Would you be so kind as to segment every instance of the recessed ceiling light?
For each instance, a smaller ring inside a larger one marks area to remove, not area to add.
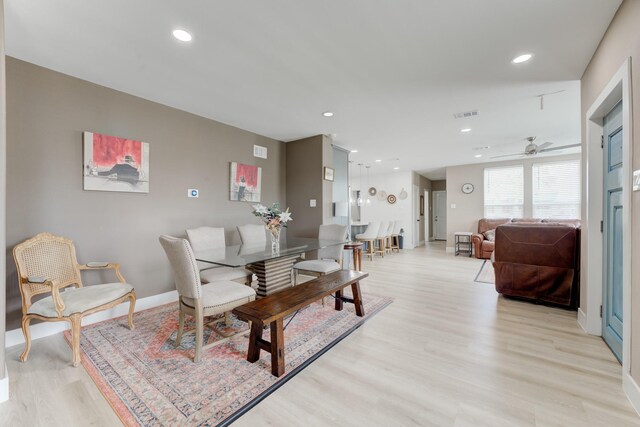
[[[378,159],[374,161],[377,162],[378,162],[378,163],[382,161],[383,160]]]
[[[188,32],[184,30],[179,29],[175,29],[172,34],[175,38],[179,40],[184,42],[188,42],[192,40],[192,35]]]
[[[395,170],[399,170],[401,168],[397,167],[392,168]]]
[[[359,151],[356,149],[352,150],[349,151],[352,153],[356,153]]]
[[[462,133],[467,133],[471,131],[471,128],[464,128],[459,131]]]
[[[322,115],[325,117],[331,117],[335,114],[334,113],[330,111],[327,111],[322,113]]]
[[[531,54],[524,54],[514,58],[511,62],[515,64],[517,64],[525,62],[531,59],[533,55]]]
[[[481,158],[482,156],[482,154],[477,154],[473,157],[477,158]]]

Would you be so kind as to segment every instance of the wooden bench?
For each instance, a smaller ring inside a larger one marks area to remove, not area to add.
[[[364,316],[364,309],[359,284],[360,279],[368,277],[368,273],[349,270],[339,270],[269,296],[248,303],[236,308],[232,311],[237,317],[251,322],[250,340],[246,359],[253,364],[259,359],[260,349],[271,353],[272,375],[279,377],[285,372],[284,345],[284,335],[283,318],[327,296],[335,294],[335,310],[342,311],[344,302],[349,302],[355,305],[356,315],[360,317]],[[270,324],[271,342],[267,341],[262,338],[263,329],[266,324]],[[351,286],[353,298],[347,298],[343,296],[343,288]]]

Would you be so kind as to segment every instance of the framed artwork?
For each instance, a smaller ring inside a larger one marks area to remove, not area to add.
[[[328,167],[324,167],[324,179],[330,181],[334,181],[334,177],[335,171],[333,168]]]
[[[83,178],[84,190],[149,193],[149,144],[145,142],[90,132],[83,132],[84,144],[84,157]]]
[[[230,173],[230,200],[236,201],[261,202],[261,168],[256,166],[233,162],[231,162]]]
[[[420,211],[420,216],[424,216],[424,195],[420,195],[420,200],[419,205],[420,203],[419,213]]]

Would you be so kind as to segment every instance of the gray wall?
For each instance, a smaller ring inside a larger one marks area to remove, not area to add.
[[[6,101],[4,35],[4,9],[3,0],[0,0],[0,245],[5,246],[6,238],[6,173]],[[5,281],[0,280],[0,381],[5,377],[5,324],[6,314],[5,305],[6,285]],[[0,251],[0,277],[6,277],[5,264],[6,253]]]
[[[44,230],[74,239],[80,262],[103,260],[121,262],[124,276],[135,288],[139,298],[174,290],[169,267],[157,239],[161,233],[183,235],[185,229],[202,225],[223,226],[227,229],[227,243],[239,241],[234,225],[260,222],[252,213],[248,203],[229,201],[229,162],[237,161],[262,167],[262,202],[266,204],[278,201],[285,205],[285,176],[283,143],[207,119],[87,82],[11,58],[7,58],[7,252],[19,242]],[[141,140],[150,143],[150,192],[146,194],[82,191],[82,131],[91,131]],[[21,302],[13,262],[9,257],[7,264],[7,329],[19,328]],[[268,147],[268,160],[253,158],[253,143]],[[187,188],[199,188],[200,198],[187,199]],[[100,277],[84,276],[86,284],[96,282]]]
[[[286,189],[288,197],[287,204],[291,211],[293,220],[288,225],[287,234],[298,237],[317,237],[319,225],[332,223],[332,182],[323,180],[323,166],[332,167],[332,149],[330,140],[322,134],[311,137],[286,143]],[[310,199],[316,199],[316,207],[310,207]]]

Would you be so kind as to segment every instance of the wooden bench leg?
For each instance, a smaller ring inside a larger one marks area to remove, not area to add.
[[[343,293],[342,289],[335,292],[335,310],[338,311],[342,311],[343,309],[344,303],[342,299]]]
[[[277,377],[281,376],[285,370],[284,347],[283,320],[281,317],[270,324],[271,334],[271,356],[272,374]]]
[[[248,350],[247,355],[247,361],[253,363],[259,360],[260,352],[260,347],[258,346],[258,342],[262,337],[263,325],[255,321],[251,323],[251,330],[250,334]]]
[[[352,290],[355,309],[357,316],[362,317],[364,316],[364,310],[361,293],[360,290],[359,282],[356,282],[351,285]]]

